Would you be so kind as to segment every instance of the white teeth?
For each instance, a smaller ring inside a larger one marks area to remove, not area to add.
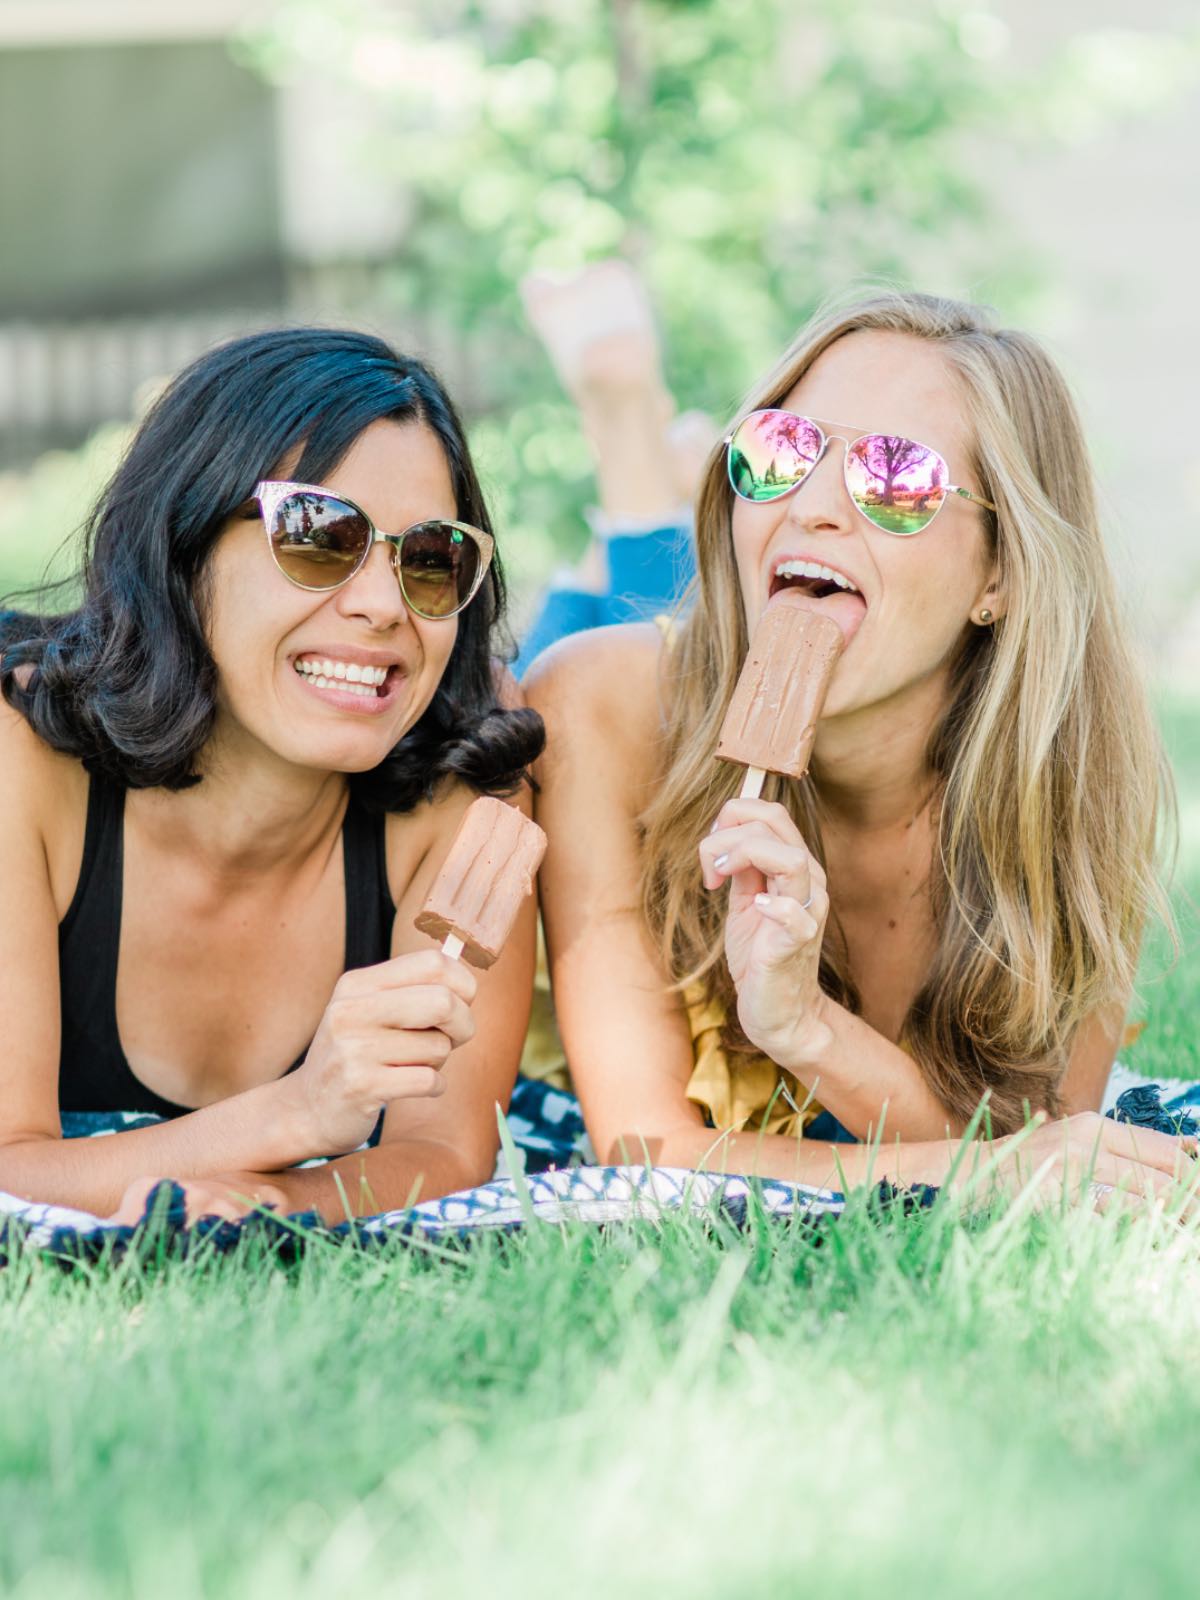
[[[775,577],[806,577],[832,582],[840,588],[852,592],[859,592],[856,586],[842,574],[816,562],[793,560],[788,560],[781,563],[775,570]]]
[[[322,689],[337,689],[343,692],[351,692],[363,697],[375,698],[377,689],[385,683],[389,669],[383,667],[362,666],[356,663],[306,657],[294,661],[295,670],[316,687]]]
[[[361,666],[356,663],[336,661],[326,658],[301,658],[294,662],[295,670],[303,675],[332,682],[363,684],[373,688],[382,686],[386,681],[388,669],[384,667]]]

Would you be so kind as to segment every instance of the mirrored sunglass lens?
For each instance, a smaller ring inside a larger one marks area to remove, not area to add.
[[[769,501],[793,489],[803,480],[819,458],[822,447],[822,436],[815,424],[808,419],[782,410],[768,410],[752,414],[739,425],[729,443],[727,464],[730,484],[739,496],[750,501]]]
[[[920,531],[930,522],[944,501],[948,479],[946,464],[937,452],[907,437],[872,434],[856,441],[846,452],[846,476],[851,495],[862,512],[880,529],[905,537]]]
[[[446,523],[426,523],[408,530],[401,543],[399,557],[399,575],[405,598],[414,611],[430,619],[452,615],[471,598],[480,567],[481,555],[476,541],[460,529]]]
[[[305,587],[316,588],[334,587],[351,574],[370,543],[371,529],[364,515],[353,506],[328,495],[299,491],[287,496],[276,509],[271,528],[272,549],[277,563],[286,576]]]

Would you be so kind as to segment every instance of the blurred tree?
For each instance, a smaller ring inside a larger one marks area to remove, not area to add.
[[[411,217],[386,285],[395,305],[431,350],[453,352],[448,367],[468,376],[466,397],[485,468],[536,565],[583,536],[578,514],[589,470],[573,414],[522,319],[516,284],[530,270],[568,271],[613,252],[632,258],[646,275],[662,318],[669,381],[683,404],[728,413],[739,393],[827,292],[863,275],[912,281],[937,263],[938,285],[995,292],[1007,268],[982,186],[971,175],[969,136],[1011,111],[1011,74],[999,71],[1008,32],[991,14],[950,4],[892,16],[866,0],[498,0],[287,0],[242,48],[275,79],[340,77],[373,103],[369,159],[393,175]]]
[[[90,506],[116,468],[129,439],[130,427],[116,423],[100,428],[79,450],[45,452],[26,473],[0,473],[0,599],[10,595],[14,605],[38,610],[36,594],[42,585],[55,585],[72,578],[78,567],[78,534]],[[74,588],[69,584],[46,595],[48,605],[65,607],[71,604]]]

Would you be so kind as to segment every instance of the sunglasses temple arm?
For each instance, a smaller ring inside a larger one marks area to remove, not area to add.
[[[997,510],[996,506],[984,497],[962,487],[951,485],[948,491],[970,502],[980,505],[993,512]]]

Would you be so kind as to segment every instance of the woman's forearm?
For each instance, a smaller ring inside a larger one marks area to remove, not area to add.
[[[347,1220],[348,1216],[361,1217],[392,1211],[490,1180],[495,1159],[485,1164],[436,1139],[400,1139],[366,1151],[356,1152],[319,1166],[262,1174],[265,1180],[283,1192],[290,1212],[314,1210],[332,1226]],[[252,1199],[254,1174],[246,1174],[248,1184],[243,1197]],[[230,1190],[237,1192],[237,1181],[229,1180]]]
[[[878,1136],[905,1141],[935,1140],[962,1133],[964,1126],[945,1109],[924,1078],[915,1059],[845,1008],[826,998],[822,1007],[821,1047],[796,1061],[780,1061],[854,1137],[869,1141]]]
[[[901,1188],[924,1184],[936,1187],[945,1182],[960,1146],[951,1138],[867,1145],[844,1144],[749,1131],[723,1133],[687,1124],[655,1139],[627,1139],[628,1160],[644,1160],[643,1150],[650,1152],[653,1164],[775,1179],[844,1192],[886,1180]]]
[[[0,1190],[30,1201],[61,1204],[107,1216],[117,1207],[130,1183],[141,1177],[160,1176],[188,1180],[236,1170],[271,1170],[311,1156],[298,1133],[284,1079],[250,1089],[215,1104],[156,1125],[97,1138],[12,1138],[0,1147]]]

